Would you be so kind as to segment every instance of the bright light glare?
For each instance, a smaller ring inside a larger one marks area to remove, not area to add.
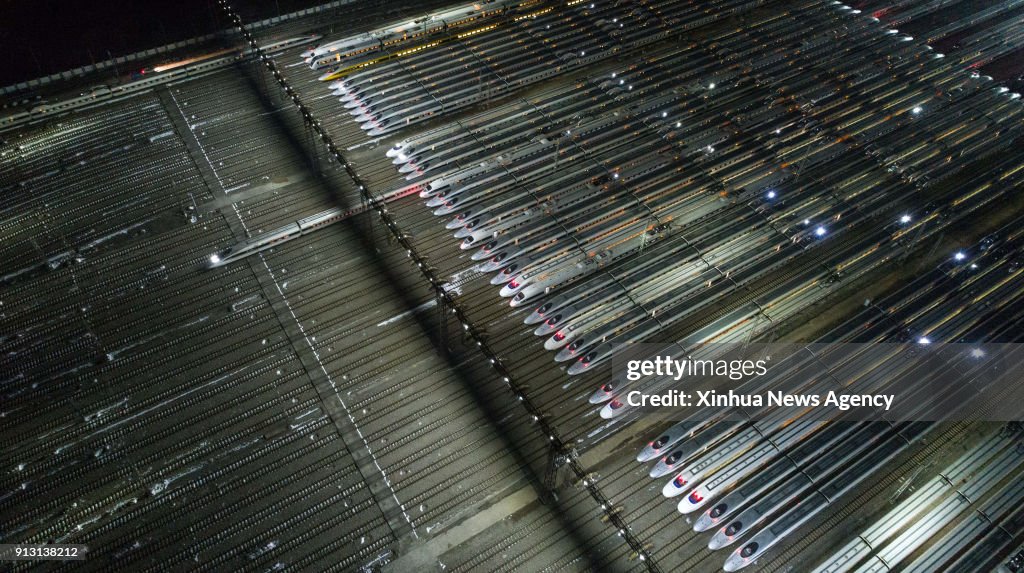
[[[922,345],[927,345],[931,343],[931,340],[927,337],[923,336],[918,339],[918,343]]]
[[[818,237],[822,237],[826,234],[826,230],[824,227],[820,226],[815,229],[815,233]]]
[[[959,251],[954,254],[954,259],[957,261],[962,261],[966,258],[966,254],[961,251]]]
[[[920,106],[915,106],[912,110],[913,113],[916,114],[920,114],[923,110],[924,109]]]
[[[776,192],[774,191],[769,191],[767,194],[767,198],[770,199],[774,199],[776,196]]]
[[[221,260],[219,256],[216,253],[211,255],[209,259],[212,264],[218,264]]]
[[[905,224],[910,223],[911,219],[910,215],[906,214],[903,214],[899,219],[900,223]]]

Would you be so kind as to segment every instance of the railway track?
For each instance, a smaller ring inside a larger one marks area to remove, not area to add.
[[[499,378],[470,397],[424,339],[423,327],[441,311],[403,249],[380,245],[378,254],[413,294],[383,288],[351,233],[335,229],[276,246],[248,262],[201,274],[197,266],[243,231],[253,236],[335,205],[325,181],[347,201],[360,201],[359,192],[331,156],[294,147],[312,138],[270,80],[262,97],[246,82],[227,72],[168,86],[171,108],[147,93],[130,102],[130,129],[118,130],[105,110],[70,116],[27,135],[83,153],[58,155],[59,172],[76,176],[85,190],[51,202],[53,164],[26,144],[1,178],[0,215],[31,205],[46,212],[34,219],[0,216],[0,235],[14,238],[4,256],[1,318],[14,334],[0,340],[0,367],[18,365],[15,376],[2,380],[14,437],[0,446],[24,467],[0,481],[0,508],[47,496],[34,512],[2,523],[5,531],[88,540],[116,566],[269,569],[282,565],[347,570],[387,561],[403,536],[351,457],[371,456],[408,510],[410,528],[428,538],[524,478],[473,401],[509,402]],[[797,73],[840,89],[861,79],[851,63],[829,70],[819,57],[833,46],[806,44],[779,64],[755,55],[797,38],[784,15],[752,10],[745,29],[708,42],[696,26],[692,45],[675,61],[656,50],[627,66],[610,60],[539,84],[501,102],[531,110],[533,125],[559,129],[567,116],[537,103],[558,90],[587,90],[579,101],[605,93],[585,77],[639,69],[634,107],[622,120],[640,140],[685,152],[684,140],[656,116],[668,104],[731,126],[725,143],[708,134],[716,150],[679,164],[701,170],[700,187],[756,181],[758,170],[782,161],[801,165],[799,178],[784,190],[788,206],[773,211],[755,191],[680,235],[687,238],[740,212],[756,213],[761,227],[783,239],[804,213],[855,220],[857,211],[879,213],[845,229],[830,242],[779,259],[744,277],[743,243],[713,265],[725,279],[713,285],[717,298],[662,330],[672,340],[706,328],[753,301],[779,320],[828,293],[818,278],[841,267],[852,278],[874,268],[853,247],[907,211],[914,222],[939,223],[938,209],[912,209],[927,191],[964,207],[958,218],[996,197],[983,187],[935,188],[949,173],[933,163],[944,154],[1006,149],[1018,113],[1009,99],[951,74],[951,63],[913,58],[914,41],[899,47],[849,28],[843,40],[881,57],[893,48],[907,60],[891,64],[897,87],[872,87],[853,100],[863,108],[832,118],[836,102]],[[525,313],[510,312],[420,201],[411,197],[384,206],[437,282],[445,285],[475,331],[467,349],[450,336],[461,366],[481,380],[494,378],[492,367],[475,355],[474,342],[485,343],[533,405],[525,416],[514,401],[497,410],[516,437],[535,433],[534,414],[580,453],[639,429],[634,417],[601,421],[587,398],[609,374],[601,367],[567,380],[520,324]],[[623,569],[648,567],[638,557],[649,556],[664,568],[718,568],[706,551],[685,562],[679,556],[699,546],[697,534],[672,535],[680,521],[630,463],[601,462],[597,486],[565,496],[573,532],[549,510],[531,508],[531,526],[461,562],[456,567],[587,569],[587,560],[572,534]],[[357,172],[375,192],[405,185],[382,151],[412,130],[370,141],[321,92],[311,69],[288,67],[289,82],[336,140],[348,142]],[[659,100],[659,88],[671,89],[672,62],[693,59],[695,80],[715,79],[716,101],[736,105],[779,73],[795,88],[777,95],[780,115],[758,115],[751,109],[723,111],[677,96]],[[426,130],[456,124],[449,136],[498,154],[529,147],[512,122],[492,123],[501,106],[475,122],[467,111],[421,123]],[[574,160],[553,160],[564,173],[605,170],[614,160],[642,166],[643,148],[607,142],[581,126],[571,146]],[[321,404],[335,396],[343,399],[370,452],[348,451]],[[796,8],[808,32],[825,31],[850,18],[813,1]],[[730,86],[728,66],[748,59],[757,85]],[[528,464],[544,467],[544,436],[533,436],[523,447]],[[205,160],[226,195],[211,194],[192,163]],[[652,304],[638,283],[621,289],[636,312]],[[773,120],[800,116],[810,121],[772,140]],[[1015,155],[1008,152],[1002,178],[986,184],[1016,186]],[[46,182],[45,195],[29,199],[9,182]],[[480,35],[462,41],[474,54],[489,54],[497,45]],[[253,496],[240,490],[249,476],[274,483]],[[856,178],[859,170],[889,170],[873,195],[874,181]],[[519,186],[530,186],[552,175],[518,170]],[[46,428],[33,455],[21,443],[35,433],[32,423]],[[404,75],[442,70],[434,63],[416,68],[411,60],[401,64]],[[123,218],[139,225],[123,235],[103,224]],[[971,94],[920,100],[932,87]],[[310,364],[318,364],[334,390],[311,381]],[[106,195],[96,192],[111,172],[125,175]],[[334,483],[319,463],[342,469],[346,487]],[[826,157],[842,138],[855,142],[852,152]],[[953,108],[984,116],[962,128]],[[134,190],[151,177],[161,185],[139,199]],[[611,266],[594,275],[621,281],[623,268]],[[813,544],[783,549],[787,558],[813,552]],[[606,497],[625,511],[608,513],[593,502]],[[165,135],[176,112],[188,131]],[[622,544],[614,530],[628,523],[630,544]],[[214,508],[211,499],[230,494],[233,505]],[[651,3],[641,3],[663,21],[671,15]],[[755,323],[750,332],[769,336],[771,324]],[[145,364],[158,369],[151,376],[128,372]],[[467,476],[458,492],[445,485],[456,476]],[[194,135],[202,158],[180,140]],[[211,507],[195,520],[186,507]],[[296,59],[288,50],[275,58],[279,64]],[[928,143],[908,146],[910,133]],[[785,295],[791,283],[803,298]],[[593,108],[607,115],[617,105]],[[136,543],[120,541],[129,529]],[[748,160],[736,151],[755,148]],[[325,177],[296,177],[311,170]]]
[[[295,563],[330,562],[351,570],[392,550],[397,539],[324,412],[275,315],[275,293],[264,292],[253,276],[261,267],[232,266],[212,276],[198,266],[229,234],[220,217],[251,215],[246,211],[207,209],[217,201],[197,195],[201,216],[189,224],[185,216],[173,232],[163,228],[108,252],[73,270],[78,283],[89,277],[90,293],[70,295],[54,308],[87,306],[98,316],[88,324],[104,328],[103,346],[88,355],[113,357],[66,375],[63,384],[38,385],[42,371],[28,373],[4,414],[16,432],[36,423],[49,430],[40,456],[26,456],[4,444],[13,459],[21,459],[28,496],[41,495],[39,476],[52,475],[46,483],[52,503],[4,524],[5,532],[25,532],[71,505],[76,510],[33,534],[88,538],[99,556],[106,553],[119,568],[152,563],[242,568],[271,567],[282,558]],[[287,295],[338,379],[350,373],[345,389],[377,400],[359,420],[372,424],[395,416],[428,421],[430,426],[388,448],[380,458],[386,472],[406,475],[397,488],[399,496],[415,498],[415,528],[448,524],[476,504],[522,480],[521,470],[497,444],[501,441],[461,393],[452,393],[451,373],[437,361],[410,319],[389,320],[406,312],[394,293],[380,287],[379,277],[352,272],[350,281],[320,281],[326,271],[364,268],[353,257],[355,242],[341,233],[327,243],[308,241],[266,254]],[[239,117],[221,112],[224,108],[244,109],[255,100],[250,96],[231,97],[231,84],[224,75],[207,78],[207,89],[185,92],[179,103],[195,112],[200,146]],[[37,312],[51,305],[37,298],[39,278],[20,278],[3,293],[8,305],[19,298],[39,303],[3,315],[39,337],[16,336],[3,342],[22,353],[36,340],[56,343],[61,327],[57,313],[33,326]],[[428,457],[410,464],[410,452],[446,447],[469,448],[492,469],[460,490],[438,487],[473,465],[474,457]],[[405,401],[400,394],[369,393],[383,368],[389,368],[394,384],[449,399],[437,412]],[[244,163],[247,159],[214,143],[210,158],[220,182],[243,172],[222,158]],[[326,461],[360,486],[338,490],[312,455],[335,449]],[[249,132],[258,143],[248,161],[281,148],[272,129]],[[268,172],[304,170],[303,158],[285,154],[262,164]],[[190,518],[192,511],[226,495],[236,495],[236,504],[207,517]],[[295,209],[323,205],[321,187],[296,188]],[[124,367],[149,361],[159,354],[167,371],[155,370],[147,380]],[[19,484],[7,476],[2,485],[4,505],[22,500]],[[250,497],[236,493],[247,478],[273,481]],[[68,351],[66,367],[54,360],[36,363],[56,374],[83,358]],[[303,269],[313,243],[320,247],[313,260],[330,259],[327,269]],[[256,230],[281,214],[254,211],[247,225]],[[220,107],[209,105],[209,86],[222,85]],[[202,547],[186,528],[198,523],[207,531]],[[359,330],[373,333],[361,342],[344,337]],[[339,293],[364,293],[338,306]],[[138,280],[151,266],[162,271],[152,279]],[[138,543],[122,541],[127,530],[139,532]],[[306,512],[297,521],[283,522],[293,509]],[[410,428],[393,426],[384,430],[400,437]],[[317,535],[333,539],[308,551]],[[98,368],[104,371],[100,381],[84,384]],[[156,339],[154,326],[162,320],[168,325]],[[104,174],[99,168],[88,173],[94,180]],[[270,464],[293,447],[298,451]],[[261,182],[262,176],[232,182]],[[23,405],[40,401],[30,413]]]

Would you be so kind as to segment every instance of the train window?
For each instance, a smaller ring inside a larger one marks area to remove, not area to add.
[[[760,545],[756,542],[752,542],[748,544],[741,550],[740,555],[745,558],[747,558],[754,554],[757,550]]]
[[[727,536],[733,536],[742,529],[743,525],[741,521],[734,521],[727,527],[726,527],[724,531]]]

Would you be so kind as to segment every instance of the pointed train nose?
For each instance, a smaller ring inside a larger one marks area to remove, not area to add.
[[[709,549],[716,550],[723,547],[729,546],[737,540],[737,536],[743,535],[745,531],[741,522],[735,520],[715,533],[708,545]]]
[[[549,301],[536,309],[524,319],[524,324],[531,325],[545,320],[545,314],[550,311],[553,306],[553,304]]]
[[[515,272],[510,270],[507,268],[497,274],[489,281],[491,285],[498,286],[507,284],[513,280],[516,276]]]
[[[572,348],[572,344],[563,348],[556,354],[555,359],[556,362],[563,362],[575,359],[577,358],[577,354],[576,349]]]
[[[545,336],[559,329],[562,322],[562,312],[560,311],[554,314],[544,321],[534,330],[534,334],[538,336]]]
[[[678,503],[677,510],[683,514],[689,514],[698,510],[704,506],[710,501],[707,496],[707,494],[701,486],[700,486],[682,500]]]
[[[585,357],[579,359],[575,362],[567,369],[567,373],[571,376],[578,375],[588,370],[592,364],[590,360]]]
[[[671,498],[680,495],[689,489],[690,484],[682,471],[671,480],[664,485],[662,492],[665,497]]]
[[[460,226],[453,236],[456,238],[465,238],[471,236],[473,233],[473,228],[469,227],[470,223],[467,223]]]
[[[750,564],[751,558],[755,556],[759,547],[758,542],[751,541],[735,551],[730,555],[723,566],[723,570],[730,573],[741,569]]]
[[[493,256],[489,251],[482,248],[470,256],[471,260],[477,261],[481,261],[489,259],[493,257]]]
[[[611,400],[614,396],[613,389],[610,384],[605,384],[591,395],[589,399],[589,403],[594,404],[600,404]]]
[[[559,331],[547,339],[544,344],[544,348],[551,351],[559,349],[565,346],[571,342],[571,333],[566,333]]]
[[[513,297],[521,291],[526,286],[526,282],[521,282],[521,279],[514,278],[507,283],[499,292],[499,295],[506,298]]]
[[[440,195],[436,195],[431,197],[425,202],[425,206],[433,208],[439,207],[445,204],[446,198]]]
[[[708,543],[708,549],[714,551],[726,546],[725,540],[725,536],[720,532],[711,537]]]

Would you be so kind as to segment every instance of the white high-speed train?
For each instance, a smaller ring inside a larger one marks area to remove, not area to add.
[[[401,21],[373,30],[350,37],[321,44],[302,53],[301,57],[312,69],[317,70],[338,65],[343,62],[356,59],[360,56],[370,54],[397,43],[456,27],[503,13],[506,9],[518,6],[521,2],[510,0],[486,0],[479,2],[434,12],[412,20]]]

